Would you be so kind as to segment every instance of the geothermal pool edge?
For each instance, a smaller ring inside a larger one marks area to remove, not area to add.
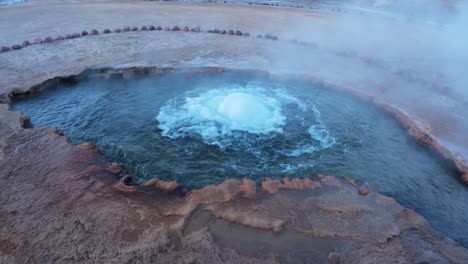
[[[70,221],[74,224],[78,222],[85,226],[92,222],[107,221],[108,215],[126,212],[118,222],[112,225],[112,230],[122,230],[122,243],[138,243],[131,230],[139,230],[137,237],[145,237],[143,231],[149,232],[157,226],[163,227],[156,229],[182,244],[182,248],[169,243],[169,255],[186,254],[196,259],[215,262],[210,254],[203,257],[196,254],[197,250],[187,250],[183,245],[192,243],[193,235],[202,240],[215,234],[216,239],[208,238],[210,250],[219,250],[216,241],[220,240],[223,245],[243,251],[235,241],[227,243],[226,238],[218,237],[225,231],[212,228],[241,228],[215,225],[207,231],[203,229],[183,235],[186,225],[202,226],[218,219],[252,228],[251,233],[255,229],[268,230],[278,233],[301,232],[312,238],[338,238],[336,245],[348,245],[327,255],[330,262],[335,259],[345,262],[357,258],[363,243],[377,244],[389,250],[395,246],[390,241],[400,240],[404,244],[410,240],[417,245],[406,244],[403,250],[411,249],[413,253],[406,252],[411,260],[428,259],[419,252],[419,239],[427,240],[440,254],[436,259],[457,262],[468,256],[468,251],[453,241],[432,230],[429,224],[419,215],[400,206],[395,200],[372,191],[366,186],[357,187],[354,181],[320,174],[313,178],[272,180],[267,177],[259,186],[251,180],[227,180],[222,183],[187,192],[177,183],[154,179],[140,185],[132,185],[131,175],[123,175],[121,165],[104,160],[96,147],[90,143],[72,145],[58,130],[46,128],[23,129],[29,120],[18,113],[3,107],[0,114],[10,123],[0,131],[3,139],[0,143],[3,149],[0,162],[2,179],[7,182],[1,190],[3,197],[23,197],[16,201],[27,200],[43,210],[42,217],[55,217],[64,209],[65,225]],[[128,77],[135,73],[162,73],[176,70],[172,68],[148,67],[88,70],[81,74],[55,78],[29,88],[26,93],[35,93],[51,87],[62,79],[77,81],[91,74],[107,76],[118,73]],[[0,237],[12,250],[0,249],[1,257],[8,260],[10,255],[23,260],[31,258],[17,236],[11,231]],[[28,217],[22,213],[23,209],[15,207],[15,200],[7,199],[5,210],[10,228],[19,225],[24,221],[35,221],[37,212]],[[243,256],[229,253],[227,257],[244,261],[248,258],[269,263],[272,256],[258,254]],[[351,218],[360,220],[350,229],[335,224],[323,226],[319,223]],[[209,222],[192,220],[191,215],[200,210],[209,210]],[[151,222],[134,222],[137,218],[124,216],[138,207],[136,212],[151,218]],[[182,69],[186,71],[202,72],[207,71],[221,72],[227,69],[216,67]],[[305,213],[316,228],[308,231],[308,224],[302,223],[300,215]],[[63,199],[66,206],[61,209],[52,209],[56,199]],[[94,207],[86,217],[79,216],[82,207]],[[23,184],[17,184],[18,180],[30,182],[36,187],[24,189]],[[22,227],[21,230],[29,230],[20,236],[25,238],[38,231]],[[43,176],[27,177],[29,168],[39,172]],[[101,222],[100,226],[88,226],[89,229],[107,230],[106,224]],[[389,254],[377,257],[384,262],[395,256]],[[45,260],[49,254],[30,248]],[[107,202],[98,202],[93,206],[85,201],[90,199],[96,201],[102,200]],[[372,222],[373,217],[384,217],[384,222]],[[327,217],[312,214],[317,210],[322,211]],[[366,253],[375,258],[377,253],[371,249]],[[20,216],[24,218],[18,223],[9,222]],[[57,258],[61,253],[61,249],[53,251]],[[71,243],[64,238],[56,238],[64,243]],[[146,254],[134,253],[147,260]],[[299,201],[306,201],[306,205],[299,206]],[[17,256],[17,247],[24,256]],[[112,259],[126,259],[123,255]],[[309,257],[322,258],[311,253]],[[271,75],[277,79],[285,76]],[[85,232],[79,236],[91,236]],[[259,70],[258,74],[269,74]],[[90,259],[108,259],[96,257]],[[51,169],[57,166],[62,169]]]
[[[408,134],[418,142],[426,146],[437,153],[441,158],[451,162],[459,173],[458,180],[466,186],[468,185],[468,160],[460,154],[454,153],[447,148],[434,137],[426,127],[404,112],[396,107],[389,104],[382,100],[368,94],[351,89],[326,82],[312,75],[273,74],[266,71],[250,69],[232,69],[215,66],[176,68],[171,67],[149,66],[134,66],[126,68],[110,68],[88,69],[80,73],[63,76],[57,76],[25,89],[21,89],[18,91],[13,91],[7,94],[0,94],[0,98],[7,98],[2,101],[8,104],[10,109],[11,99],[33,94],[46,90],[62,82],[71,82],[75,83],[87,78],[101,76],[108,78],[113,75],[120,75],[125,78],[129,78],[133,75],[138,74],[160,74],[172,72],[187,72],[191,74],[200,73],[220,72],[231,71],[231,72],[250,73],[261,76],[267,76],[271,78],[280,80],[289,78],[302,79],[322,85],[326,88],[349,94],[355,98],[374,105],[392,115],[408,132]],[[30,117],[21,113],[21,123],[24,128],[29,127]]]
[[[377,193],[366,185],[358,186],[351,180],[320,174],[311,178],[274,180],[269,178],[259,184],[248,180],[231,180],[187,192],[178,183],[154,180],[138,185],[133,185],[131,176],[123,173],[122,166],[104,159],[97,147],[91,143],[75,145],[54,128],[28,128],[28,118],[11,109],[10,96],[38,92],[54,85],[59,78],[76,78],[91,71],[131,73],[143,69],[155,71],[196,68],[215,71],[259,68],[259,72],[280,79],[291,74],[273,70],[270,49],[281,48],[282,42],[272,42],[264,49],[258,49],[259,40],[255,38],[236,38],[235,49],[225,44],[228,40],[219,35],[207,34],[163,34],[156,36],[139,32],[131,32],[125,35],[112,34],[34,46],[11,52],[0,53],[5,66],[0,68],[0,198],[0,263],[289,263],[311,260],[334,263],[464,263],[468,257],[468,249],[432,228],[422,216],[401,206],[395,199]],[[196,6],[167,3],[134,2],[116,6],[109,3],[32,3],[16,7],[1,7],[0,12],[6,23],[0,33],[10,45],[34,37],[87,28],[105,28],[116,23],[114,17],[107,15],[109,10],[125,10],[128,14],[120,22],[131,25],[143,25],[150,21],[160,25],[191,24],[230,26],[246,31],[258,23],[268,32],[277,33],[284,25],[282,15],[297,14],[299,22],[315,21],[312,14],[297,10],[276,9],[277,14],[260,7],[250,10],[248,6],[230,8],[206,4]],[[413,117],[418,114],[373,93],[358,93],[344,82],[337,82],[310,69],[297,75],[328,87],[352,94],[393,114],[415,139],[432,148],[445,159],[452,160],[467,181],[467,158],[458,154]],[[42,17],[41,23],[29,23],[33,12],[46,13],[54,5],[58,6],[54,14]],[[265,247],[265,251],[249,251],[249,239],[254,235]],[[236,18],[227,23],[222,17],[213,16],[216,12]],[[27,29],[17,23],[16,17],[24,19]],[[174,12],[172,17],[163,16],[164,12]],[[249,62],[241,65],[231,58]],[[9,32],[9,28],[19,28],[18,32]],[[216,67],[203,68],[199,66],[212,65]]]

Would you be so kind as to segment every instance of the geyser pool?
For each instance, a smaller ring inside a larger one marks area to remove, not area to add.
[[[360,182],[366,181],[378,191],[396,198],[399,202],[425,216],[434,227],[467,246],[468,242],[468,190],[457,181],[453,167],[410,137],[397,121],[380,109],[353,97],[310,82],[298,80],[273,80],[266,76],[247,72],[227,71],[222,73],[206,72],[179,72],[149,75],[138,74],[128,79],[118,75],[109,79],[89,76],[78,82],[62,82],[43,92],[15,100],[13,106],[31,117],[35,127],[57,127],[74,143],[89,141],[96,143],[108,159],[124,163],[127,170],[141,181],[156,177],[167,180],[175,180],[190,188],[197,188],[220,182],[225,179],[247,177],[258,181],[265,177],[303,177],[321,173],[353,178]]]

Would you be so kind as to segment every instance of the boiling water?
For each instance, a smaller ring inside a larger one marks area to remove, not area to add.
[[[322,173],[353,178],[360,182],[366,181],[377,190],[395,198],[405,206],[414,209],[426,217],[436,229],[443,231],[466,246],[468,242],[468,190],[456,180],[454,168],[411,138],[398,122],[381,110],[348,95],[333,91],[315,84],[298,80],[276,80],[248,73],[227,72],[198,74],[184,73],[171,73],[149,76],[143,75],[128,79],[116,77],[112,79],[93,78],[74,84],[59,84],[56,88],[16,101],[13,107],[30,115],[34,126],[59,128],[74,143],[93,141],[110,160],[122,162],[128,171],[141,181],[156,178],[177,181],[190,188],[198,188],[230,178],[246,177],[259,181],[264,177],[302,177]]]

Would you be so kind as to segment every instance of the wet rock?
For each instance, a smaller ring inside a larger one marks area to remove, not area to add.
[[[254,198],[256,194],[256,185],[255,181],[245,178],[242,179],[242,184],[241,189],[243,192],[243,196],[246,198]]]
[[[107,29],[104,29],[103,33],[106,34],[112,33],[111,32],[111,30]]]
[[[185,26],[183,29],[184,32],[189,32],[190,30],[188,26]]]
[[[313,181],[308,178],[301,179],[297,178],[290,179],[286,177],[280,180],[267,178],[263,179],[262,184],[262,190],[270,194],[274,194],[281,189],[302,190],[308,189],[309,190],[313,190],[321,187],[321,183]]]
[[[89,33],[86,31],[82,31],[81,34],[83,36],[87,36]]]
[[[72,38],[79,38],[81,35],[78,33],[74,33],[73,35],[72,33]]]
[[[340,264],[340,258],[339,254],[335,252],[331,252],[331,254],[330,252],[328,256],[329,260],[329,263],[332,264]]]
[[[21,45],[14,45],[10,48],[13,50],[19,50],[23,48]]]
[[[280,185],[281,184],[279,180],[273,180],[269,178],[264,178],[261,185],[263,191],[265,191],[269,193],[270,194],[276,193],[279,189]]]
[[[194,32],[198,32],[196,33],[200,32],[201,32],[201,31],[200,27],[194,27],[196,28],[192,28],[191,31]]]
[[[35,38],[34,43],[37,44],[41,44],[43,42],[42,38]]]
[[[245,36],[248,37],[250,36],[250,33],[246,32],[242,34]]]
[[[98,35],[99,34],[98,30],[94,29],[92,31],[91,29],[90,35]]]
[[[161,26],[157,26],[156,29],[158,31],[162,30],[162,27]]]
[[[78,147],[85,150],[93,151],[98,150],[97,146],[94,144],[90,142],[85,142],[80,144],[79,143]]]
[[[123,28],[123,31],[126,32],[130,31],[132,29],[128,26],[127,26]]]
[[[156,29],[154,25],[153,25],[151,25],[147,28],[151,31],[157,30]]]
[[[137,187],[135,186],[131,186],[131,184],[133,180],[131,176],[127,175],[123,177],[122,178],[118,183],[113,186],[113,189],[116,190],[124,192],[133,192],[137,190]]]
[[[134,27],[130,30],[133,31],[138,31],[139,30],[138,27]]]
[[[234,35],[235,31],[234,33],[234,30],[228,30],[227,34],[228,32],[228,35]]]
[[[353,179],[346,177],[345,176],[345,180],[350,184],[354,186],[357,186],[356,181]]]
[[[320,188],[322,187],[320,183],[320,182],[313,181],[307,177],[303,179],[303,183],[305,188],[308,189],[312,190],[315,189]]]
[[[64,37],[67,39],[72,39],[73,38],[71,34],[68,34]]]
[[[159,190],[165,191],[168,192],[173,192],[179,190],[181,190],[181,187],[177,182],[173,181],[165,181],[157,179],[151,179],[143,184],[144,187],[153,187]]]
[[[46,37],[44,40],[45,43],[52,43],[53,41],[52,37]]]
[[[213,33],[220,34],[221,32],[221,30],[216,28],[214,30],[213,28]]]
[[[63,36],[57,36],[56,39],[56,41],[61,41],[65,39]]]
[[[141,27],[141,31],[147,31],[148,29],[148,27],[144,25],[142,26]]]
[[[32,127],[31,120],[30,116],[24,115],[21,118],[20,123],[21,127],[26,128],[30,128]]]
[[[164,27],[164,31],[171,31],[171,28],[169,27]]]
[[[172,30],[173,31],[180,31],[181,30],[180,27],[178,27],[177,25],[173,27]]]
[[[22,44],[24,48],[25,47],[26,47],[31,45],[30,41],[26,40],[25,41],[24,40]]]
[[[230,179],[223,182],[217,185],[211,185],[198,190],[191,191],[189,194],[189,198],[192,202],[197,203],[203,203],[224,202],[232,200],[236,197],[241,196],[245,198],[254,198],[256,189],[255,182],[247,179],[243,179],[242,182],[234,179]]]
[[[122,165],[115,163],[111,163],[111,165],[107,167],[107,171],[108,171],[114,174],[120,174],[122,170]]]
[[[242,32],[238,30],[236,32],[235,30],[235,35],[238,36],[242,36]]]
[[[222,30],[221,33],[222,34],[224,35],[228,33],[227,32],[226,30]]]
[[[370,190],[370,188],[367,182],[366,182],[360,186],[358,192],[360,195],[365,196],[369,194]]]
[[[119,28],[118,28],[113,31],[116,33],[120,33],[123,31]]]

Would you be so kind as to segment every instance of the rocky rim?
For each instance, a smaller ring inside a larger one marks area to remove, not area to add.
[[[318,175],[314,178],[273,180],[267,179],[259,186],[248,180],[229,180],[218,185],[184,193],[176,183],[154,180],[140,186],[130,185],[131,178],[121,174],[120,165],[108,163],[101,158],[98,149],[91,144],[72,145],[57,130],[50,128],[22,128],[28,122],[20,113],[11,111],[8,104],[0,104],[0,195],[2,203],[0,210],[0,263],[60,263],[69,262],[92,263],[98,262],[115,263],[129,262],[184,263],[266,263],[295,261],[302,257],[315,259],[320,262],[348,263],[461,263],[468,258],[468,251],[453,241],[434,231],[421,216],[400,206],[395,200],[355,185],[351,180],[344,180],[326,175]],[[91,54],[107,47],[104,39],[97,39],[100,45],[89,47],[90,41],[80,39],[82,47],[64,43],[60,52],[50,48],[33,47],[9,54],[0,55],[7,66],[1,69],[1,97],[8,101],[8,94],[28,91],[37,84],[56,76],[63,76],[76,74],[87,68],[111,66],[156,65],[137,54],[148,50],[127,50],[121,55],[106,50],[98,62]],[[298,234],[324,242],[311,245],[324,254],[313,253],[314,248],[307,252],[280,253],[276,249],[286,245],[270,245],[259,251],[242,254],[245,250],[241,245],[245,236],[222,237],[227,225],[212,222],[225,220],[231,230],[248,236],[263,230],[281,235]],[[157,55],[159,48],[168,52],[157,58],[159,66],[176,58],[197,60],[189,53],[184,53],[178,39],[167,38],[165,43],[178,44],[180,48],[168,49],[166,44],[150,52]],[[194,36],[189,42],[196,46],[208,41]],[[241,49],[250,50],[249,41],[239,40]],[[233,51],[228,47],[221,57],[229,59]],[[110,40],[114,45],[123,40],[113,36]],[[214,46],[218,43],[215,37],[207,37]],[[84,4],[76,4],[76,8],[89,8]],[[231,66],[234,62],[227,61],[223,66]],[[152,37],[143,37],[141,41],[149,41]],[[318,244],[330,244],[325,249]],[[98,9],[107,6],[91,6]]]

